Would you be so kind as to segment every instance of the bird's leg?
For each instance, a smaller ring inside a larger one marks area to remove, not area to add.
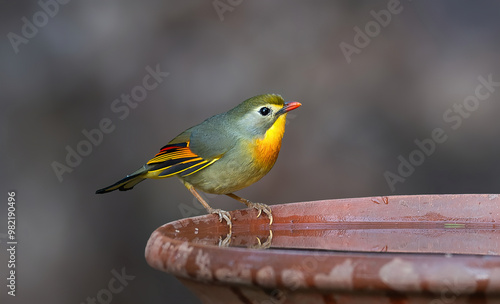
[[[257,217],[261,216],[262,211],[267,214],[270,220],[270,225],[272,224],[273,220],[271,209],[268,205],[260,203],[254,203],[248,200],[231,193],[226,194],[226,195],[238,201],[243,203],[249,208],[253,208],[258,210],[259,211]]]
[[[184,181],[183,182],[186,187],[197,199],[200,203],[204,206],[208,213],[215,214],[219,215],[219,221],[221,222],[226,219],[226,222],[229,227],[229,228],[231,232],[232,226],[231,217],[229,213],[229,212],[219,209],[215,209],[209,206],[209,205],[201,196],[195,189],[192,185]]]

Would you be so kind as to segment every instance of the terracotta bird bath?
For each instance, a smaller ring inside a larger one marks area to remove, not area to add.
[[[429,195],[374,197],[315,201],[271,206],[275,221],[270,227],[266,216],[256,217],[258,211],[249,209],[232,211],[233,229],[230,235],[227,225],[219,222],[216,214],[183,219],[164,225],[152,233],[146,248],[146,259],[152,267],[175,276],[198,296],[202,303],[257,303],[261,304],[290,303],[310,304],[321,303],[500,303],[500,196],[496,194],[478,195]]]

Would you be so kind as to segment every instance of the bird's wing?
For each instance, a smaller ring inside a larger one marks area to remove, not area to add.
[[[172,176],[178,174],[182,177],[184,177],[199,171],[212,164],[221,157],[206,159],[192,152],[189,146],[191,142],[187,141],[186,142],[174,143],[170,143],[165,146],[150,160],[146,164],[148,173],[148,177],[157,178],[163,178]]]
[[[177,136],[161,149],[158,154],[146,164],[148,173],[148,177],[157,178],[169,177],[178,174],[182,177],[184,177],[204,169],[218,160],[233,147],[236,141],[233,135],[229,132],[230,128],[224,128],[225,121],[225,117],[219,114],[208,119],[200,124],[189,129],[183,132]]]

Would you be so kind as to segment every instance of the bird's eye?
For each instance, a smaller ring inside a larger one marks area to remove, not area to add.
[[[267,116],[271,111],[268,107],[263,107],[259,109],[259,113],[263,116]]]

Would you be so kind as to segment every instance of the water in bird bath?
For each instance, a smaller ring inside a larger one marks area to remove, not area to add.
[[[327,223],[278,223],[271,226],[265,224],[253,225],[234,223],[231,235],[221,227],[208,226],[206,222],[200,222],[196,229],[186,227],[169,231],[166,235],[171,238],[192,243],[214,246],[223,246],[259,249],[264,248],[268,249],[342,251],[375,252],[437,253],[470,254],[500,254],[500,226],[493,223],[480,223],[450,222],[443,221],[437,222],[349,222]],[[261,245],[268,242],[265,247]]]

